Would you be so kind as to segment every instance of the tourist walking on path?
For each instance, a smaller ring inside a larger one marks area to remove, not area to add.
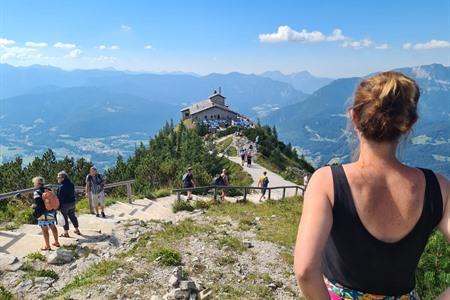
[[[80,235],[79,226],[78,220],[75,213],[76,209],[75,189],[74,185],[70,180],[67,173],[64,171],[58,172],[57,179],[60,185],[57,191],[57,195],[60,202],[60,210],[65,220],[64,229],[64,233],[60,236],[65,237],[69,237],[69,218],[75,228],[74,233]]]
[[[250,167],[252,162],[252,157],[253,153],[252,152],[252,145],[249,145],[251,146],[247,149],[246,153],[247,167]]]
[[[56,225],[56,210],[59,203],[57,198],[55,194],[49,189],[44,187],[44,178],[39,176],[33,178],[32,181],[34,188],[36,189],[33,194],[34,202],[32,206],[33,210],[33,215],[38,221],[38,225],[41,229],[43,234],[44,240],[45,245],[40,250],[45,251],[51,250],[49,232],[49,228],[51,229],[54,240],[53,246],[60,247],[58,236],[58,231]]]
[[[190,166],[187,170],[187,172],[183,175],[182,179],[184,188],[191,188],[195,187],[195,183],[193,179],[192,169]],[[189,190],[187,192],[187,200],[192,200],[192,192],[193,191]]]
[[[400,139],[410,132],[418,117],[417,108],[420,91],[415,81],[398,72],[384,72],[364,80],[358,85],[349,114],[359,140],[359,157],[355,162],[338,166],[324,167],[316,171],[309,181],[305,196],[295,251],[295,275],[306,299],[341,299],[343,294],[346,299],[420,299],[415,290],[415,274],[419,260],[434,229],[439,229],[450,243],[450,183],[445,177],[427,169],[411,167],[400,162],[395,155]],[[449,287],[438,299],[450,299]]]
[[[241,165],[244,166],[246,157],[246,152],[245,148],[240,148],[239,153],[239,154],[241,158]]]
[[[227,174],[227,170],[225,169],[223,169],[221,174],[220,176],[222,181],[222,185],[224,186],[228,186],[229,184],[229,178]],[[226,194],[226,190],[224,189],[223,188],[221,195],[221,201],[224,201],[225,199]]]
[[[104,211],[105,203],[105,196],[104,192],[105,178],[100,174],[98,174],[96,167],[91,167],[90,172],[87,176],[85,181],[86,183],[86,195],[91,198],[92,204],[94,207],[97,217],[100,217],[101,212],[101,217],[106,218]]]
[[[267,171],[264,171],[262,176],[259,178],[257,186],[262,188],[261,193],[261,195],[259,201],[260,203],[264,198],[265,200],[265,196],[267,189],[267,188],[269,184],[269,180],[267,176]]]

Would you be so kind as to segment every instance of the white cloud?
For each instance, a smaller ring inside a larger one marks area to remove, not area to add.
[[[100,45],[96,47],[100,50],[108,50],[106,49],[112,50],[116,50],[120,49],[120,47],[116,45],[106,46],[108,45]]]
[[[123,24],[122,26],[121,24],[121,30],[124,31],[131,31],[132,29],[132,27],[128,25]]]
[[[403,46],[403,49],[408,49],[412,48],[413,45],[410,43],[407,43],[403,44],[402,48]]]
[[[15,41],[14,40],[10,40],[6,38],[0,38],[0,46],[7,46],[15,44]]]
[[[21,47],[3,47],[1,50],[0,60],[4,61],[12,59],[23,60],[38,58],[42,57],[42,56],[41,52],[40,54],[37,49]]]
[[[114,62],[118,60],[117,57],[111,56],[106,56],[102,55],[97,57],[96,58],[95,56],[94,61],[107,62]]]
[[[315,31],[309,32],[307,30],[303,29],[299,31],[294,30],[288,26],[279,26],[277,32],[273,33],[269,33],[259,34],[259,38],[260,42],[265,43],[293,42],[310,43],[321,42],[326,40],[326,36],[319,31]]]
[[[382,50],[390,48],[387,46],[389,45],[385,43],[383,44],[382,44],[375,46],[375,49],[379,49]]]
[[[355,49],[368,48],[373,46],[375,44],[369,39],[363,39],[359,41],[351,41],[353,40],[345,41],[341,46],[344,48],[351,48]]]
[[[152,45],[145,45],[145,47],[144,48],[149,50],[154,48],[153,47]]]
[[[344,36],[341,29],[334,29],[331,35],[327,37],[327,41],[339,41],[348,39],[348,37]]]
[[[68,58],[78,58],[80,55],[81,57],[82,51],[79,49],[75,49],[71,50],[65,57]]]
[[[434,40],[434,39],[424,43],[417,43],[414,45],[410,44],[412,43],[407,43],[403,45],[404,50],[405,49],[410,49],[412,48],[418,50],[438,49],[446,48],[450,48],[450,43],[449,41],[441,40]]]
[[[68,49],[72,49],[76,48],[76,45],[74,44],[58,42],[54,44],[53,47],[57,48]]]
[[[25,44],[25,46],[33,48],[44,48],[48,46],[49,45],[45,42],[37,42],[27,41]]]
[[[364,39],[358,40],[356,41],[352,40],[348,40],[344,41],[341,45],[341,47],[346,48],[351,48],[357,50],[365,48],[371,48],[380,50],[384,50],[389,48],[388,44],[386,43],[381,44],[377,44],[370,39],[366,38]]]

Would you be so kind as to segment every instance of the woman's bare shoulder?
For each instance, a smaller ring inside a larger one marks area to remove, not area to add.
[[[325,166],[316,170],[313,174],[309,182],[306,192],[306,196],[313,195],[319,195],[321,194],[326,196],[330,201],[333,206],[333,183],[331,167],[329,166]]]

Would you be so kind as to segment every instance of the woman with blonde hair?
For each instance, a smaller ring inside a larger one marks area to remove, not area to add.
[[[408,300],[419,299],[415,287],[415,272],[420,258],[430,236],[435,228],[439,229],[450,243],[450,183],[445,177],[427,169],[411,167],[400,162],[396,156],[397,147],[402,136],[408,134],[418,118],[417,109],[420,92],[415,81],[398,72],[384,72],[362,81],[357,88],[349,114],[359,140],[359,157],[355,162],[338,166],[324,167],[316,171],[311,178],[305,194],[302,216],[299,227],[295,252],[295,269],[296,277],[306,299],[395,299]],[[450,288],[441,294],[441,299],[450,299]]]
[[[34,200],[32,207],[34,209],[33,214],[36,218],[41,229],[43,234],[45,245],[40,250],[45,251],[51,250],[50,242],[49,237],[49,227],[51,230],[55,241],[52,245],[56,247],[60,247],[58,239],[58,231],[56,225],[56,210],[47,210],[44,200],[44,193],[52,191],[44,186],[44,178],[39,176],[33,178],[32,181],[33,184],[36,189],[33,196]]]

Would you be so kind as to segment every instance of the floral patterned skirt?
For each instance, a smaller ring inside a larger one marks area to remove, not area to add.
[[[407,294],[400,296],[387,296],[371,294],[358,291],[347,288],[335,282],[324,277],[324,280],[329,294],[332,300],[420,300],[419,296],[415,290],[412,291]]]

